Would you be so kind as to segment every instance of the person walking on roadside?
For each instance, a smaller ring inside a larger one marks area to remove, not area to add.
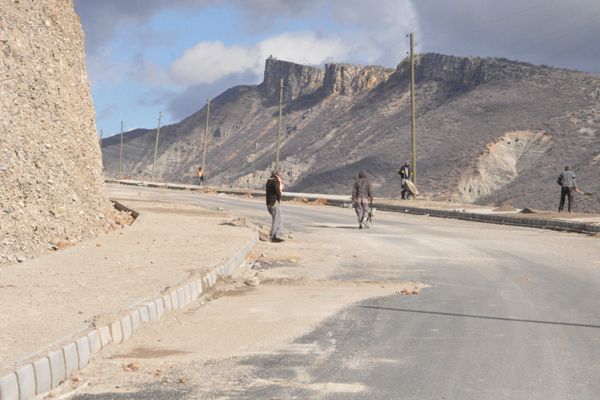
[[[408,189],[406,184],[408,180],[410,180],[412,176],[412,172],[408,161],[406,161],[404,165],[400,168],[399,173],[401,180],[401,187],[402,189],[401,194],[401,198],[404,199],[408,199],[411,193]]]
[[[557,182],[561,187],[561,193],[559,207],[557,211],[562,212],[564,208],[565,198],[568,198],[568,212],[572,211],[573,196],[573,192],[578,190],[576,183],[576,177],[574,172],[570,170],[570,166],[565,166],[564,171],[558,176]]]
[[[283,222],[280,203],[283,186],[283,180],[279,171],[272,171],[272,173],[266,184],[266,203],[268,211],[272,217],[272,224],[269,236],[271,242],[284,242]]]
[[[360,171],[358,180],[354,184],[352,194],[352,202],[357,215],[359,225],[359,229],[363,229],[363,226],[368,227],[367,219],[369,211],[369,205],[373,203],[373,198],[370,183],[368,179],[366,171]]]
[[[197,172],[200,185],[201,186],[203,186],[204,180],[204,171],[202,166],[200,166]]]

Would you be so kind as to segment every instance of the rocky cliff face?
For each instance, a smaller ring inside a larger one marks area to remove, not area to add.
[[[417,182],[422,195],[434,199],[496,204],[508,202],[515,206],[555,208],[556,176],[566,164],[573,165],[587,191],[600,193],[600,182],[595,179],[600,158],[600,76],[500,59],[458,57],[436,54],[422,54],[416,60],[417,146]],[[397,171],[404,161],[410,159],[410,137],[409,62],[404,59],[395,70],[378,67],[331,64],[322,69],[271,59],[266,62],[264,82],[260,85],[232,88],[217,98],[211,115],[211,140],[207,158],[209,183],[260,188],[268,171],[273,167],[280,79],[284,79],[285,102],[281,162],[290,190],[347,194],[358,171],[364,169],[370,172],[377,195],[398,196],[400,189]],[[191,182],[201,156],[204,109],[180,123],[167,127],[168,133],[159,150],[159,179]],[[147,178],[155,131],[140,130],[128,136],[124,152],[127,164],[123,176]],[[103,142],[103,155],[108,172],[114,175],[118,158],[118,140],[111,138]],[[579,209],[600,211],[600,197],[586,197],[579,200]]]
[[[71,1],[61,0],[50,0],[39,2],[0,0],[0,94],[0,220],[0,263],[13,262],[39,253],[53,246],[60,246],[94,234],[105,227],[112,208],[102,194],[103,180],[98,140],[95,132],[95,117],[85,68],[83,34]]]

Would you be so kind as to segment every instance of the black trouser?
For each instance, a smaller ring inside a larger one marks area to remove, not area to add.
[[[559,208],[559,212],[564,210],[565,197],[568,197],[568,211],[571,212],[571,208],[573,201],[573,190],[569,187],[562,187],[561,190],[561,194]]]

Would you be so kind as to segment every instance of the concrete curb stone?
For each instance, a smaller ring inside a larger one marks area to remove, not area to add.
[[[52,389],[51,384],[52,383],[50,363],[48,357],[44,357],[34,362],[33,365],[35,377],[36,387],[36,394],[40,394],[48,392]]]
[[[5,400],[19,400],[19,390],[17,376],[15,373],[12,373],[0,378],[0,399]]]
[[[66,380],[66,368],[64,356],[62,349],[58,351],[48,352],[48,358],[50,363],[51,379],[51,387],[55,388],[59,386],[61,381]]]
[[[102,326],[97,328],[99,335],[100,339],[101,347],[104,347],[108,345],[111,341],[110,328],[107,326]]]
[[[94,330],[90,332],[89,332],[87,336],[89,341],[90,346],[91,354],[95,354],[99,352],[101,350],[102,346],[101,340],[100,337],[98,330]]]
[[[138,308],[140,315],[142,323],[151,321],[150,320],[148,306],[144,304]]]
[[[64,357],[65,365],[65,379],[67,379],[71,376],[73,372],[77,371],[79,366],[78,363],[78,356],[76,343],[72,342],[62,347]]]
[[[123,337],[121,325],[120,320],[117,320],[110,325],[110,330],[111,334],[112,342],[118,344],[123,342]]]
[[[165,310],[167,311],[171,311],[172,310],[172,306],[171,299],[170,295],[164,295],[162,298]]]
[[[141,325],[141,314],[139,309],[134,311],[130,315],[132,327],[133,332],[137,331],[137,329],[139,329]]]
[[[164,302],[163,298],[160,298],[154,301],[155,305],[156,303],[157,313],[157,319],[161,319],[165,312],[165,309]]]
[[[154,302],[150,302],[146,303],[146,305],[147,308],[149,313],[149,320],[152,321],[156,321],[158,318],[158,313],[156,305]]]
[[[78,356],[78,369],[82,369],[87,366],[90,361],[91,357],[91,352],[89,340],[88,336],[84,336],[76,340],[76,344]]]
[[[128,315],[120,319],[121,328],[122,328],[123,341],[126,341],[130,339],[133,333],[132,325],[130,316]]]
[[[180,306],[180,308],[182,308],[186,306],[187,304],[185,301],[185,292],[183,288],[181,287],[180,287],[176,290],[177,300],[178,298],[178,303]]]
[[[35,372],[32,364],[29,364],[22,367],[16,371],[19,393],[19,399],[24,400],[30,399],[35,396],[36,392]]]
[[[185,302],[186,306],[190,304],[192,300],[191,287],[188,285],[183,286]]]
[[[170,295],[172,307],[171,309],[174,310],[180,308],[179,303],[179,299],[177,291],[174,291],[170,292]]]

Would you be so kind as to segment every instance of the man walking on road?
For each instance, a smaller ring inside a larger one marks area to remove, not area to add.
[[[273,171],[270,178],[267,180],[266,187],[266,203],[268,211],[272,217],[272,225],[269,237],[272,242],[284,242],[283,223],[280,206],[281,195],[283,188],[283,181],[279,171]]]
[[[401,188],[402,186],[401,197],[403,199],[408,199],[411,193],[406,186],[408,180],[410,180],[412,174],[409,162],[407,160],[404,165],[400,168],[399,173],[401,180]]]
[[[368,228],[367,219],[369,211],[369,207],[373,200],[370,184],[368,180],[367,174],[364,170],[359,173],[359,178],[354,185],[352,195],[352,200],[358,219],[359,225],[359,229],[363,229],[363,225]]]
[[[578,190],[577,189],[575,173],[571,171],[569,166],[565,166],[565,170],[558,176],[557,182],[561,187],[561,194],[559,206],[558,211],[562,212],[564,208],[565,198],[568,197],[568,212],[571,212],[573,199],[573,192]]]

